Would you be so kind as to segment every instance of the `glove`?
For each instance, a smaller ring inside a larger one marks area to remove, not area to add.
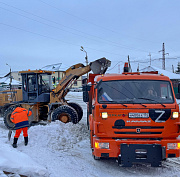
[[[27,110],[32,112],[32,109],[30,108]]]

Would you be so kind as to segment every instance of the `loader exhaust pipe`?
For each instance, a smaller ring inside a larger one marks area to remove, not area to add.
[[[104,57],[103,58],[96,60],[95,61],[90,63],[90,67],[93,73],[96,74],[104,74],[108,68],[109,67],[111,66],[111,61],[107,59]]]

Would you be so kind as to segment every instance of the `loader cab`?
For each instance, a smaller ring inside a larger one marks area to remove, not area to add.
[[[39,70],[36,70],[32,71],[22,71],[20,72],[22,76],[22,87],[23,101],[28,102],[49,102],[50,100],[50,92],[52,88],[52,81],[51,76],[52,72],[48,71]]]

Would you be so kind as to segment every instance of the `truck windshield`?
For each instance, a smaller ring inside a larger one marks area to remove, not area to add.
[[[122,104],[124,103],[128,104],[141,103],[156,103],[154,104],[159,103],[161,104],[166,103],[173,103],[174,101],[171,85],[169,81],[165,81],[145,80],[116,80],[112,81],[102,81],[98,87],[98,102],[101,103],[107,103],[105,104],[112,103],[118,103]]]

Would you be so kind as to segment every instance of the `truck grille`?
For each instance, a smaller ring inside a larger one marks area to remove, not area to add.
[[[136,135],[141,134],[147,135],[150,134],[162,134],[162,130],[164,129],[164,126],[112,126],[113,129],[119,129],[119,131],[114,131],[115,134],[138,134]],[[155,130],[158,129],[158,131],[152,131]],[[129,132],[128,130],[132,130],[130,131]],[[125,130],[126,130],[128,131],[124,131]]]
[[[139,132],[141,133],[133,132],[113,132],[116,134],[162,134],[162,132]]]
[[[139,127],[135,126],[114,126],[111,128],[118,129],[134,129],[138,128],[145,129],[164,129],[164,126],[137,126]]]

